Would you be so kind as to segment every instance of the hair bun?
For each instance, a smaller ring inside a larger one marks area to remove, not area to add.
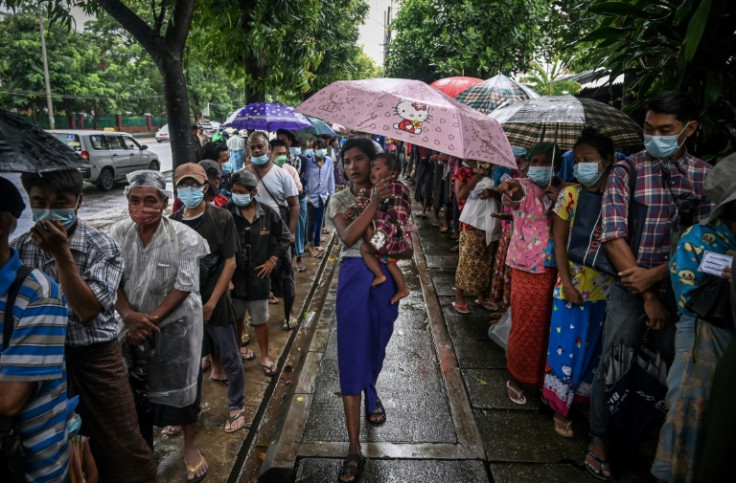
[[[585,127],[581,132],[581,137],[586,138],[593,138],[601,134],[599,132],[596,128],[592,127]]]

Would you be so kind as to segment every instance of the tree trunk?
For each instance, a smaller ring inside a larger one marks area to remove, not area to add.
[[[246,55],[244,58],[244,65],[246,73],[258,82],[258,86],[253,86],[246,84],[245,89],[245,100],[246,104],[265,101],[265,88],[263,81],[266,75],[266,67],[265,62],[251,55]]]
[[[187,87],[181,61],[169,57],[165,57],[155,61],[162,76],[165,104],[168,121],[172,159],[172,165],[174,169],[181,164],[197,161],[196,149],[191,134],[191,127]]]

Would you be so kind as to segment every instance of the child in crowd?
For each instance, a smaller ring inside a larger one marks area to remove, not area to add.
[[[409,294],[401,269],[396,265],[397,259],[390,257],[412,248],[409,236],[413,223],[410,218],[411,211],[410,200],[410,193],[407,187],[401,183],[395,181],[392,185],[392,196],[382,202],[374,220],[373,228],[366,231],[364,238],[366,242],[361,247],[362,256],[369,270],[376,276],[370,286],[374,287],[384,282],[386,278],[380,267],[381,260],[386,266],[397,287],[397,291],[390,301],[392,305]],[[392,154],[380,153],[371,164],[371,173],[370,180],[374,186],[380,181],[392,176],[398,176],[400,167],[396,157]],[[369,204],[371,192],[367,189],[363,189],[357,198],[356,207],[356,214],[360,213]]]

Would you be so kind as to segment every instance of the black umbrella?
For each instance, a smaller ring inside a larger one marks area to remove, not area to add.
[[[86,165],[85,161],[75,152],[54,136],[36,126],[5,110],[0,109],[0,172],[32,172],[39,173],[53,171],[66,168],[78,168]]]

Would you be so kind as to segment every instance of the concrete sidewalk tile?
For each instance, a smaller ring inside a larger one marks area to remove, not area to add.
[[[425,251],[425,255],[427,266],[430,270],[434,268],[456,269],[458,262],[458,258],[456,254],[429,255],[428,256]]]
[[[491,472],[494,483],[542,482],[549,483],[567,483],[583,481],[598,481],[588,474],[586,470],[577,468],[570,464],[537,464],[499,463],[490,465]]]
[[[506,382],[509,378],[508,372],[504,369],[462,369],[462,373],[465,384],[468,391],[473,409],[501,409],[538,411],[541,403],[538,397],[532,395],[533,391],[529,391],[527,395],[527,402],[523,407],[512,402],[508,397],[507,393]]]
[[[459,336],[453,339],[453,343],[458,361],[458,365],[462,368],[490,368],[501,369],[506,367],[506,360],[504,352],[496,344],[489,340],[475,340]]]
[[[488,340],[488,330],[490,325],[488,312],[483,309],[485,313],[474,311],[473,314],[458,314],[451,306],[448,310],[443,310],[443,314],[448,332],[451,338],[459,336],[475,340]]]
[[[465,483],[481,483],[489,481],[486,469],[482,462],[473,460],[458,461],[434,460],[388,460],[368,459],[361,482],[366,483],[430,482]],[[323,483],[327,481],[336,481],[338,473],[342,465],[342,459],[308,458],[298,460],[296,480],[302,483]]]
[[[475,415],[483,440],[489,461],[555,463],[566,458],[582,458],[588,443],[587,433],[579,426],[573,423],[575,438],[564,438],[555,433],[553,426],[552,416],[545,417],[536,412],[523,410],[474,410]]]

